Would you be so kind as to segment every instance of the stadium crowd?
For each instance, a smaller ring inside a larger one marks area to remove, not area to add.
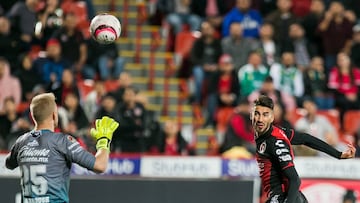
[[[205,118],[204,127],[211,127],[217,130],[218,153],[224,153],[236,147],[243,147],[245,151],[254,154],[254,143],[249,116],[250,104],[261,94],[269,95],[275,102],[276,124],[312,134],[340,149],[344,146],[344,139],[351,139],[359,149],[359,132],[347,138],[344,134],[344,115],[350,110],[360,110],[360,14],[360,0],[226,0],[158,0],[145,2],[157,9],[149,9],[147,23],[162,26],[170,31],[168,50],[175,52],[174,40],[179,33],[186,31],[201,34],[193,43],[189,55],[181,59],[177,76],[193,82],[194,88],[188,102],[202,108],[201,116]],[[89,150],[93,150],[94,142],[89,136],[89,129],[95,119],[107,115],[119,121],[120,125],[114,135],[112,152],[131,153],[157,153],[171,155],[196,155],[193,145],[185,140],[175,117],[161,124],[150,110],[146,109],[147,100],[142,91],[134,88],[131,75],[123,70],[127,62],[119,54],[117,44],[100,45],[91,38],[82,22],[88,22],[94,15],[94,8],[91,1],[86,1],[87,18],[83,19],[67,6],[68,0],[13,0],[0,2],[0,149],[8,150],[17,137],[24,132],[33,129],[27,105],[33,96],[42,92],[52,92],[56,95],[60,120],[58,130],[74,136]],[[336,126],[318,111],[339,110],[340,125]],[[90,80],[94,82],[92,91],[84,96],[78,86],[80,80]],[[300,146],[296,151],[299,155],[319,155]],[[301,108],[305,114],[294,123],[293,116]],[[227,119],[222,128],[220,114],[227,110]],[[117,81],[115,87],[107,87],[107,81]]]

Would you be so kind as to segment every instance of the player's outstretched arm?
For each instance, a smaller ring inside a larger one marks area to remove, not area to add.
[[[341,159],[346,159],[355,157],[355,148],[352,144],[348,144],[348,148],[345,152],[341,152],[337,150],[333,147],[325,142],[309,134],[305,133],[294,132],[292,137],[291,140],[291,144],[296,145],[300,145],[302,144],[314,149],[325,153],[336,158]]]
[[[96,159],[95,162],[93,170],[100,173],[105,172],[107,165],[109,157],[110,148],[110,144],[113,136],[114,131],[116,130],[119,125],[120,124],[110,117],[105,116],[100,119],[96,119],[95,126],[95,128],[92,128],[90,132],[92,136],[96,139],[96,146],[97,152],[95,156]]]
[[[352,144],[348,143],[348,145],[347,143],[348,149],[342,152],[341,157],[341,159],[345,159],[354,158],[355,156],[356,149]]]

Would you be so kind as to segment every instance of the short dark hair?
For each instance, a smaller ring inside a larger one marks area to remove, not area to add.
[[[273,100],[269,97],[265,95],[260,95],[254,102],[254,106],[262,106],[267,107],[273,110],[274,106]]]

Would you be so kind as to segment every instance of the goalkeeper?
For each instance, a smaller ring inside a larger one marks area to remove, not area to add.
[[[105,117],[96,120],[95,128],[91,129],[91,134],[97,141],[96,147],[97,149],[95,156],[82,148],[79,144],[72,136],[53,132],[58,123],[57,107],[53,93],[45,93],[34,97],[31,102],[30,107],[31,115],[35,123],[35,129],[19,137],[6,158],[6,168],[13,169],[19,166],[21,171],[22,202],[69,202],[68,192],[69,188],[71,163],[76,163],[90,170],[100,173],[106,170],[109,157],[109,148],[113,133],[119,124],[111,118]]]

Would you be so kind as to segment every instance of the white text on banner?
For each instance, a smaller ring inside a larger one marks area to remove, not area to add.
[[[295,160],[295,166],[301,178],[323,178],[346,179],[355,179],[360,180],[360,159],[338,160],[333,158],[305,157],[296,157]]]
[[[221,159],[218,157],[172,157],[150,156],[148,157],[142,157],[141,162],[140,175],[146,177],[165,177],[188,178],[217,178],[221,177]]]

